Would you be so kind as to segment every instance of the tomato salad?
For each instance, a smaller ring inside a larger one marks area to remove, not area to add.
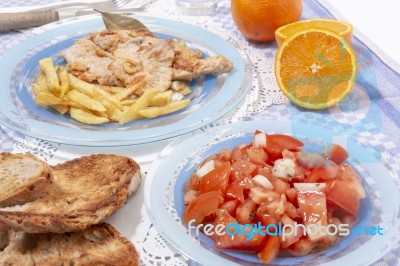
[[[286,225],[302,224],[306,227],[311,224],[318,224],[323,226],[347,224],[351,226],[357,219],[361,199],[366,197],[360,177],[347,162],[348,152],[338,144],[332,144],[321,153],[302,151],[303,143],[294,137],[281,134],[267,134],[256,130],[251,144],[240,144],[232,150],[223,150],[203,161],[192,175],[186,185],[184,198],[185,206],[182,219],[184,224],[213,224],[214,228],[219,224],[227,225],[232,224],[260,224],[264,226],[281,224]],[[337,234],[313,234],[303,231],[287,236],[268,234],[258,234],[250,239],[242,234],[215,234],[211,235],[215,248],[256,252],[265,264],[275,259],[280,252],[300,256],[327,248],[337,242],[341,237]]]

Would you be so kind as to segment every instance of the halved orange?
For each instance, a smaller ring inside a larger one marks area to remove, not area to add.
[[[275,38],[278,46],[286,40],[292,34],[301,30],[314,27],[330,29],[330,30],[334,31],[350,42],[352,39],[353,29],[352,25],[349,24],[342,21],[333,20],[327,19],[312,19],[308,20],[303,20],[291,23],[278,28],[275,32]]]
[[[357,73],[357,63],[355,54],[349,42],[342,37],[337,33],[333,31],[321,28],[309,28],[292,34],[287,40],[282,43],[277,52],[275,62],[275,75],[279,87],[286,96],[294,103],[305,108],[312,109],[323,109],[337,104],[347,96],[353,88]]]

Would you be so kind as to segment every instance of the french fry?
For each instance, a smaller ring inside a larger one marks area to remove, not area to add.
[[[175,112],[184,108],[190,103],[190,100],[186,99],[187,100],[175,101],[177,102],[172,102],[166,105],[158,107],[150,107],[143,109],[137,111],[140,116],[148,118],[153,118]]]
[[[126,88],[125,87],[111,86],[99,85],[100,88],[109,93],[113,95],[117,94],[126,90]]]
[[[95,89],[94,90],[95,85],[84,81],[79,79],[73,75],[72,74],[68,74],[68,76],[70,83],[70,88],[75,90],[88,96],[93,97],[94,97]]]
[[[36,84],[43,88],[43,89],[48,90],[47,86],[47,82],[45,74],[42,71],[37,77]]]
[[[132,96],[136,91],[140,90],[143,86],[143,82],[138,82],[140,83],[135,84],[132,86],[127,88],[123,91],[120,92],[115,95],[116,98],[121,101],[122,100],[126,99]]]
[[[104,98],[109,101],[113,103],[119,110],[122,110],[122,106],[120,101],[114,96],[103,89],[102,86],[89,83],[79,79],[71,74],[68,75],[68,76],[70,83],[70,87],[73,89],[101,102],[102,99]]]
[[[41,91],[36,95],[35,100],[36,104],[40,106],[44,106],[61,105],[66,105],[66,102],[65,102],[61,99],[55,95],[50,92],[46,91]]]
[[[108,114],[105,112],[95,111],[87,109],[83,107],[84,108],[77,108],[80,109],[88,113],[90,113],[98,117],[106,118],[109,119]]]
[[[51,107],[61,114],[65,114],[69,111],[70,107],[66,105],[52,105]]]
[[[108,118],[112,121],[118,122],[121,116],[122,112],[121,110],[116,107],[113,103],[104,98],[103,98],[101,102],[105,106],[107,110],[105,113],[106,113]]]
[[[171,102],[172,96],[174,92],[171,90],[166,90],[168,91],[161,92],[154,96],[151,100],[149,104],[149,106],[162,106],[167,104]]]
[[[120,110],[122,110],[122,105],[120,101],[113,95],[103,90],[99,87],[96,85],[95,84],[94,91],[94,97],[100,101],[102,102],[105,101],[109,102],[114,105],[114,107]]]
[[[40,106],[50,106],[52,107],[58,105],[59,105],[78,108],[82,109],[86,108],[81,105],[66,98],[60,98],[50,92],[46,91],[47,92],[40,92],[35,98],[35,102]]]
[[[121,103],[123,107],[123,108],[129,106],[133,105],[137,100],[139,98],[129,98],[131,99],[122,100]]]
[[[44,87],[40,85],[37,83],[33,83],[32,86],[32,90],[36,98],[38,94],[42,92],[48,92],[47,87]]]
[[[109,121],[109,119],[105,117],[100,117],[93,114],[85,111],[81,109],[75,108],[70,108],[70,116],[74,119],[80,122],[87,124],[101,124],[108,123]]]
[[[85,94],[80,92],[76,90],[71,90],[66,94],[67,98],[74,102],[75,102],[91,110],[103,112],[107,110],[102,103],[97,100],[90,97]]]
[[[61,89],[56,71],[56,69],[53,64],[52,59],[48,57],[49,58],[40,59],[39,64],[41,71],[45,74],[47,86],[50,91],[59,93]]]
[[[119,123],[122,125],[132,121],[133,120],[139,118],[140,116],[138,113],[139,110],[143,109],[148,106],[151,100],[158,92],[159,91],[153,90],[152,91],[148,91],[143,94],[134,104],[127,109],[123,111],[120,117]]]
[[[64,97],[65,93],[68,91],[70,86],[69,83],[68,73],[66,68],[60,68],[58,72],[60,84],[60,97]]]

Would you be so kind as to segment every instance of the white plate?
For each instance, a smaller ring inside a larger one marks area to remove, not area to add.
[[[229,251],[218,251],[213,248],[213,242],[203,234],[198,237],[192,236],[182,224],[181,217],[184,208],[183,203],[184,188],[186,183],[198,164],[207,157],[218,152],[223,149],[231,149],[241,143],[250,143],[256,129],[269,133],[283,133],[292,135],[305,143],[304,150],[320,151],[329,144],[340,140],[340,144],[345,144],[350,156],[348,161],[352,164],[362,177],[367,198],[362,200],[359,215],[359,220],[355,226],[380,226],[384,228],[383,235],[367,236],[360,236],[353,232],[336,245],[324,251],[301,257],[276,258],[271,265],[300,265],[304,264],[321,265],[369,265],[383,256],[399,241],[400,219],[400,193],[399,188],[388,171],[366,148],[359,145],[352,139],[321,127],[296,123],[259,120],[261,121],[240,122],[215,128],[209,131],[193,136],[184,136],[175,140],[161,152],[157,160],[153,163],[145,180],[145,191],[147,191],[145,202],[147,211],[155,227],[161,235],[181,252],[202,265],[210,265],[257,264],[261,262],[256,255],[245,253]]]
[[[56,64],[62,64],[66,62],[59,56],[60,51],[66,49],[76,40],[89,33],[104,29],[104,25],[100,16],[91,16],[81,20],[72,20],[65,24],[61,24],[26,40],[6,53],[0,66],[0,84],[3,88],[0,92],[1,103],[0,108],[0,123],[20,133],[45,140],[67,144],[91,146],[111,146],[147,143],[177,136],[192,131],[212,122],[226,114],[239,104],[250,89],[252,77],[252,70],[245,54],[239,50],[231,43],[211,32],[189,24],[160,18],[135,16],[153,32],[164,38],[169,37],[186,40],[194,48],[200,49],[207,55],[223,55],[233,62],[234,68],[230,73],[216,77],[210,75],[206,75],[195,80],[191,83],[192,94],[188,96],[192,98],[191,103],[185,110],[158,118],[135,121],[122,126],[116,123],[112,123],[105,125],[86,125],[78,122],[67,116],[61,116],[50,108],[39,107],[35,104],[30,87],[39,72],[38,61],[45,57],[52,57]]]

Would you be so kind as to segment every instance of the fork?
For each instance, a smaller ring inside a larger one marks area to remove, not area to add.
[[[132,1],[130,0],[100,0],[83,2],[79,0],[74,0],[60,3],[54,3],[37,6],[25,6],[18,8],[10,8],[8,12],[7,8],[1,9],[1,13],[16,12],[46,11],[63,8],[76,6],[77,7],[89,8],[98,10],[111,12],[112,11],[126,11],[124,12],[136,11],[149,3],[149,1],[139,1],[139,5],[132,5],[130,4],[128,8],[123,8],[123,6]]]
[[[39,7],[33,7],[29,9],[26,10],[29,11],[42,11],[61,8],[77,6],[81,6],[86,8],[90,8],[104,10],[111,9],[115,7],[120,7],[127,3],[130,0],[105,0],[90,2],[83,2],[78,0],[78,1],[74,0],[76,1],[70,1],[66,2],[58,3],[47,4]]]

